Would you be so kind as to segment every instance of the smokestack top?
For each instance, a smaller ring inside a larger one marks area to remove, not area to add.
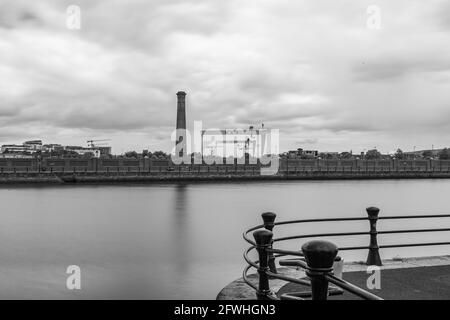
[[[177,94],[177,96],[181,96],[179,95],[185,96],[186,94],[186,92],[182,91],[178,91]]]

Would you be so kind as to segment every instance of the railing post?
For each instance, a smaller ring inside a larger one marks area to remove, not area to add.
[[[314,300],[327,300],[328,292],[328,281],[325,276],[328,273],[332,272],[333,268],[333,264],[338,252],[338,249],[336,245],[328,241],[319,240],[315,240],[305,243],[301,248],[307,264],[306,274],[309,278],[311,282],[312,298]]]
[[[265,229],[266,229],[272,232],[274,227],[274,223],[276,216],[276,214],[272,212],[266,212],[261,215],[263,220]],[[276,273],[277,273],[276,267],[275,264],[275,258],[273,253],[269,251],[268,256],[268,265],[271,272]],[[272,239],[270,244],[270,248],[273,248],[273,239]]]
[[[379,247],[377,241],[377,236],[378,232],[376,227],[379,213],[379,208],[374,207],[370,207],[366,209],[369,218],[370,228],[370,239],[369,250],[367,259],[366,264],[369,265],[373,265],[382,266],[381,258],[379,254]]]
[[[258,300],[267,300],[269,295],[271,294],[269,284],[269,279],[267,273],[269,271],[268,262],[268,255],[267,250],[271,244],[273,235],[271,231],[263,229],[264,230],[258,230],[253,233],[254,238],[256,243],[256,248],[258,252],[259,256],[259,265],[258,269],[259,279],[259,285],[257,295]]]

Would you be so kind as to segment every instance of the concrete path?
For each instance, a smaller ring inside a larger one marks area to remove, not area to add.
[[[367,279],[371,274],[367,274],[367,266],[360,262],[345,263],[344,270],[343,279],[379,296],[384,299],[412,300],[423,299],[450,300],[450,256],[439,256],[435,257],[427,257],[389,260],[384,260],[383,265],[380,270],[380,283],[381,289],[368,290],[367,285]],[[255,291],[251,288],[240,278],[226,286],[216,297],[220,300],[225,299],[238,300],[255,299]],[[282,280],[271,279],[270,284],[271,290],[279,296],[284,293],[296,291],[307,291],[311,288],[293,284]],[[304,278],[305,274],[302,269],[288,268],[278,268],[279,273],[289,277],[298,278]],[[361,299],[353,294],[345,293],[346,294],[330,297],[330,300],[341,299],[350,300]],[[258,281],[257,274],[250,274],[249,279],[256,285]]]
[[[357,286],[387,300],[446,300],[450,299],[450,266],[432,266],[428,267],[401,268],[397,269],[386,269],[380,271],[380,289],[369,290],[366,284],[367,280],[370,275],[365,272],[345,272],[343,275],[344,280],[348,281]],[[278,291],[277,296],[288,292],[309,290],[310,288],[293,284],[287,284]],[[333,296],[328,299],[332,300],[357,300],[361,298],[349,293],[344,293],[343,295]]]

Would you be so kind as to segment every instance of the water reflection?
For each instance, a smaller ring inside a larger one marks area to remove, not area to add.
[[[175,264],[175,270],[181,274],[189,270],[190,264],[189,252],[190,248],[190,241],[188,234],[189,210],[188,195],[187,197],[188,189],[186,184],[179,184],[175,186],[173,204],[173,237],[173,260]]]

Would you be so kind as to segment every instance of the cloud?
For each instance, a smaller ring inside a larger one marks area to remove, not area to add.
[[[371,30],[366,27],[368,1],[356,2],[264,0],[260,1],[164,0],[97,1],[81,0],[77,2],[81,9],[81,30],[67,30],[66,11],[69,1],[24,1],[0,0],[0,71],[3,79],[0,88],[0,133],[2,142],[13,142],[18,139],[38,138],[70,144],[83,144],[87,137],[110,137],[115,151],[145,148],[171,150],[170,134],[175,124],[176,91],[187,90],[188,126],[195,120],[203,120],[204,127],[235,128],[264,123],[267,127],[280,128],[284,149],[300,147],[302,142],[312,148],[332,150],[363,149],[375,143],[382,149],[393,150],[397,145],[444,144],[450,116],[448,111],[450,70],[448,8],[446,1],[378,1],[381,12],[381,30]]]

